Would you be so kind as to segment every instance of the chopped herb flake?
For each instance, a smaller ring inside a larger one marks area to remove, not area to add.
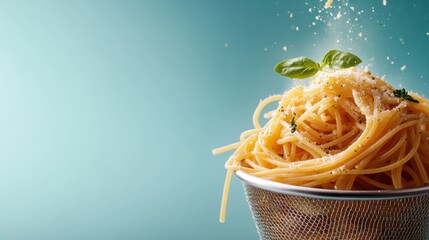
[[[409,101],[415,103],[419,103],[419,101],[411,96],[407,94],[409,93],[403,88],[402,89],[398,89],[394,90],[394,96],[404,100]]]
[[[296,130],[297,124],[296,126],[295,119],[296,114],[295,112],[290,122],[291,127],[291,131],[293,134]]]

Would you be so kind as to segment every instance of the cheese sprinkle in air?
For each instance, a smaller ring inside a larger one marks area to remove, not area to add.
[[[324,7],[327,8],[331,7],[331,6],[333,2],[333,0],[327,0],[327,2],[326,2]]]

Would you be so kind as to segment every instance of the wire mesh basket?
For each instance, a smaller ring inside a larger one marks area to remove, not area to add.
[[[255,177],[242,171],[237,171],[235,175],[242,180],[245,192],[257,230],[261,239],[265,240],[296,239],[366,239],[429,239],[429,186],[417,188],[395,190],[351,191],[330,190],[302,187],[278,183]]]

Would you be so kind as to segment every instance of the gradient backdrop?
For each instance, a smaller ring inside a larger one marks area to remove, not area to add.
[[[386,78],[393,85],[429,95],[429,2],[425,0],[403,1],[388,0],[387,6],[383,6],[381,0],[363,0],[335,1],[332,9],[324,10],[319,0],[235,0],[181,0],[99,1],[0,1],[0,240],[102,239],[258,239],[240,182],[234,177],[231,189],[226,224],[217,223],[225,171],[223,165],[228,155],[211,156],[212,148],[235,142],[242,131],[252,127],[251,118],[258,101],[272,94],[280,93],[292,86],[292,82],[275,74],[272,69],[279,60],[303,55],[319,60],[331,48],[347,49],[360,56],[373,72]]]

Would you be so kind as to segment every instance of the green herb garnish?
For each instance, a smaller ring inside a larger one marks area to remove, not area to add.
[[[294,113],[292,118],[290,122],[291,128],[291,133],[294,133],[296,130],[297,126],[295,122],[295,119],[296,113]]]
[[[330,50],[324,57],[320,64],[306,57],[301,57],[290,59],[285,60],[279,63],[275,67],[275,71],[281,75],[292,78],[296,78],[301,79],[311,77],[324,68],[335,69],[344,69],[356,66],[362,62],[360,58],[353,54],[348,52],[344,52],[339,50]]]
[[[404,100],[409,101],[415,103],[419,103],[419,101],[411,96],[407,94],[409,93],[403,88],[404,89],[398,89],[394,90],[394,96]]]
[[[315,75],[321,68],[321,66],[317,63],[310,59],[305,57],[299,57],[297,58],[289,59],[282,62],[276,65],[275,70],[277,72],[281,75],[286,76],[292,78],[306,78]]]

